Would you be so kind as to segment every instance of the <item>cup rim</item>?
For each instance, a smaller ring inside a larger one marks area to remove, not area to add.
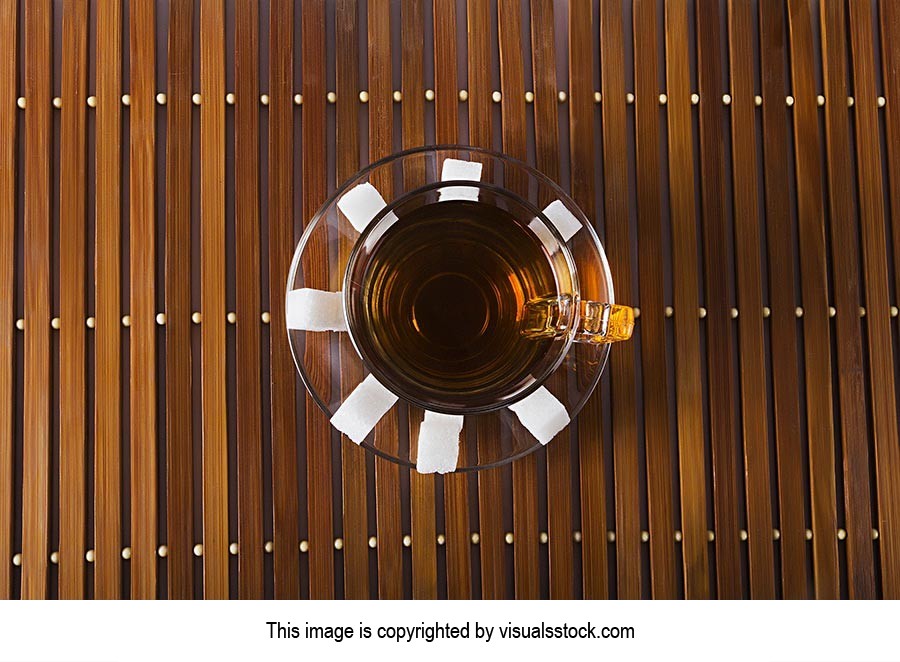
[[[431,412],[455,415],[478,415],[497,411],[518,403],[540,388],[563,363],[570,349],[580,322],[580,286],[576,264],[566,242],[556,227],[542,211],[510,189],[485,182],[468,180],[442,180],[423,185],[407,192],[393,200],[377,213],[357,239],[347,262],[342,279],[342,298],[344,314],[347,324],[347,332],[353,346],[367,370],[386,388],[403,401]],[[349,313],[351,307],[349,281],[351,271],[367,238],[377,230],[379,224],[395,209],[416,196],[432,191],[461,186],[476,188],[510,198],[541,221],[557,241],[565,259],[573,285],[574,315],[565,333],[565,338],[553,361],[544,368],[539,376],[533,376],[533,381],[513,394],[504,397],[501,402],[478,406],[462,408],[445,407],[438,403],[429,402],[399,388],[393,381],[366,353],[358,342]]]

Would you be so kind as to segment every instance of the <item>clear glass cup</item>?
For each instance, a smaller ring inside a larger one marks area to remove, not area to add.
[[[371,165],[343,184],[308,222],[294,255],[287,283],[288,334],[295,363],[308,392],[330,419],[368,374],[399,399],[386,415],[399,417],[399,429],[417,429],[423,410],[464,416],[463,438],[471,439],[460,452],[457,472],[496,466],[525,455],[542,445],[513,410],[539,389],[547,389],[574,419],[599,381],[612,342],[629,338],[634,324],[633,309],[615,304],[612,280],[602,245],[584,214],[556,184],[526,164],[497,153],[464,146],[438,146],[403,151]],[[525,265],[516,263],[519,253],[504,253],[501,263],[510,265],[497,287],[471,287],[461,280],[458,297],[486,297],[515,317],[516,336],[509,341],[527,354],[518,370],[501,371],[492,383],[490,372],[474,385],[428,373],[425,378],[406,357],[407,345],[390,344],[390,324],[378,326],[373,310],[376,299],[388,314],[411,287],[425,305],[439,304],[426,286],[416,287],[416,268],[426,271],[429,263],[410,266],[405,253],[385,253],[402,230],[420,252],[433,242],[451,242],[456,226],[437,226],[451,231],[432,236],[428,221],[436,211],[471,207],[514,222],[501,234],[479,233],[477,250],[501,252],[513,233],[523,232],[517,245],[527,244],[528,255],[541,252],[540,269],[542,284],[523,296],[524,287],[513,288],[504,281],[530,283]],[[408,445],[370,433],[361,444],[379,455],[408,466],[416,466],[417,444],[413,434]],[[317,293],[319,309],[297,324],[296,297],[298,290]],[[405,278],[406,288],[385,286],[390,278],[372,279],[373,264],[390,277],[396,263],[397,279]],[[479,430],[476,448],[467,430]]]

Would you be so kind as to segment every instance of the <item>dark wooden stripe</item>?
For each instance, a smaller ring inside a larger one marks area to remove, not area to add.
[[[131,364],[130,414],[131,424],[131,598],[136,599],[151,599],[156,597],[157,528],[156,326],[155,275],[156,256],[155,187],[155,40],[147,36],[155,33],[155,5],[153,0],[140,0],[131,3],[129,16],[131,81],[130,130],[130,193],[131,323],[130,342]]]
[[[302,208],[304,223],[314,215],[327,193],[326,167],[325,66],[325,5],[323,0],[304,3],[302,14],[302,56],[304,100],[302,130],[303,169]],[[334,594],[332,495],[331,429],[328,419],[307,393],[306,420],[307,474],[307,498],[309,529],[310,599],[331,599]],[[311,259],[305,265],[304,278],[307,286],[319,289],[329,289],[327,234],[314,233],[306,247]],[[312,361],[329,352],[330,333],[306,333],[305,355]],[[290,90],[282,90],[287,92],[282,98],[273,94],[272,103],[284,104],[285,112],[289,112],[292,101]],[[330,391],[331,374],[324,370],[318,381],[326,394]]]
[[[894,382],[894,359],[892,341],[884,197],[875,75],[873,22],[871,8],[867,3],[851,2],[849,13],[854,92],[857,102],[854,107],[856,132],[857,168],[862,238],[866,315],[864,322],[867,329],[872,416],[871,420],[877,475],[877,507],[880,534],[879,542],[883,596],[891,600],[900,597],[900,527],[896,526],[900,519],[900,445],[898,440],[896,392]],[[855,526],[864,530],[866,522],[859,521]]]
[[[25,97],[30,101],[25,111],[25,205],[24,246],[29,247],[24,256],[25,351],[23,445],[23,468],[22,597],[26,599],[46,598],[49,524],[50,400],[50,225],[50,158],[51,142],[50,91],[52,71],[51,47],[52,27],[52,6],[48,1],[25,4]]]
[[[749,64],[754,58],[753,40],[754,26],[752,7],[749,3],[729,3],[729,34],[731,73],[731,113],[733,181],[734,233],[736,257],[739,315],[738,322],[744,459],[751,598],[773,599],[775,595],[770,478],[766,373],[764,340],[760,227],[760,212],[758,200],[758,178],[755,96],[753,71]],[[724,525],[732,529],[739,528],[737,521],[726,521]],[[717,539],[722,526],[717,523]]]
[[[894,47],[900,37],[900,3],[883,1],[880,5],[881,48],[884,94],[889,105],[884,116],[885,123],[888,167],[888,184],[893,235],[893,253],[895,257],[900,256],[900,49]],[[885,507],[881,503],[887,501],[896,504],[898,496],[894,493],[888,494],[887,490],[896,489],[896,482],[881,471],[885,464],[882,459],[887,453],[887,464],[891,466],[890,450],[880,451],[876,447],[876,459],[879,464],[879,489],[886,491],[879,504],[879,517],[880,523],[883,587],[884,597],[897,598],[896,576],[890,579],[886,573],[884,559],[886,555],[893,557],[900,553],[896,549],[896,542],[900,529],[897,524],[900,515],[893,515],[890,524],[884,515]],[[895,292],[900,292],[900,269],[894,266]],[[889,511],[897,506],[888,506]],[[892,531],[884,530],[889,525]]]
[[[641,306],[641,339],[648,502],[651,588],[654,599],[672,599],[677,597],[675,566],[673,488],[668,395],[670,382],[667,371],[663,261],[664,245],[661,212],[660,128],[658,56],[660,51],[657,7],[653,0],[636,0],[633,7],[635,85],[636,185]],[[570,104],[574,103],[575,85],[570,94]],[[582,141],[571,139],[573,148]]]
[[[458,104],[456,3],[451,0],[435,0],[433,13],[434,31],[435,135],[438,144],[453,144],[459,142],[458,123]],[[450,474],[444,477],[448,596],[452,599],[468,599],[471,594],[470,540],[468,504],[468,478],[459,474]],[[460,456],[465,458],[465,452],[461,448]],[[467,437],[464,430],[461,438]]]
[[[491,66],[491,5],[487,0],[467,0],[468,65],[468,90],[469,144],[478,147],[492,149]],[[500,599],[505,597],[505,588],[502,519],[502,509],[498,506],[503,503],[502,486],[503,472],[500,468],[478,472],[479,520],[482,598],[487,599]],[[475,425],[480,457],[490,456],[487,449],[500,443],[500,427],[484,420]]]
[[[4,297],[0,306],[0,415],[0,560],[0,599],[9,599],[11,595],[11,563],[5,562],[12,557],[14,446],[13,432],[14,370],[14,301],[12,296]],[[16,155],[16,107],[11,101],[16,95],[17,41],[13,38],[5,38],[0,45],[0,98],[11,100],[0,107],[0,291],[13,293],[15,284],[14,256],[16,215],[15,195]],[[15,35],[17,28],[17,0],[0,1],[0,34]]]
[[[837,524],[833,418],[832,403],[830,333],[828,317],[828,295],[824,225],[824,207],[818,121],[815,102],[812,19],[809,4],[803,0],[789,0],[789,14],[795,142],[795,161],[804,316],[803,321],[812,518],[814,574],[816,597],[826,599],[839,598],[838,560],[836,532]]]
[[[359,12],[356,0],[338,0],[336,6],[336,87],[337,101],[336,138],[337,180],[339,184],[351,177],[359,168],[359,106],[355,96],[359,86]],[[365,450],[342,436],[342,474],[344,558],[344,596],[349,599],[364,599],[369,597],[369,563]],[[340,338],[341,366],[341,392],[345,397],[363,380],[362,368],[348,335],[343,333]],[[342,235],[340,239],[341,264],[345,264],[349,257],[354,241],[353,237]]]
[[[368,5],[367,20],[368,41],[369,135],[369,159],[374,161],[388,155],[393,151],[391,65],[390,3],[386,0],[371,0]],[[379,457],[375,459],[378,573],[378,592],[380,598],[395,599],[402,597],[402,537],[400,503],[399,466],[393,462]],[[395,407],[385,415],[375,427],[375,445],[391,454],[396,454],[399,444],[399,428],[397,411]],[[373,177],[372,184],[388,199],[392,198],[394,183],[390,172],[382,170]]]
[[[501,92],[504,101],[501,106],[503,151],[507,154],[521,160],[526,159],[526,117],[524,95],[524,64],[521,46],[522,17],[519,0],[498,0],[498,23],[500,62]],[[535,454],[531,454],[513,463],[513,507],[515,592],[518,599],[537,599],[540,593],[537,494],[537,471]],[[516,182],[506,182],[513,190]]]
[[[95,280],[96,287],[94,344],[95,353],[95,480],[94,538],[95,542],[94,595],[97,599],[118,599],[120,591],[121,559],[121,430],[120,375],[121,347],[121,254],[121,83],[122,15],[121,4],[115,0],[102,0],[97,6],[97,59],[96,157]]]
[[[629,224],[627,142],[625,96],[624,29],[621,3],[614,0],[601,0],[599,18],[600,39],[602,44],[601,75],[604,176],[604,203],[608,257],[614,278],[617,301],[628,303],[632,298]],[[613,394],[612,416],[616,506],[616,548],[618,597],[628,599],[638,599],[641,593],[640,512],[638,442],[636,420],[635,343],[628,343],[614,348],[611,361]]]
[[[203,547],[204,597],[208,599],[223,599],[228,597],[228,472],[225,379],[225,175],[224,4],[217,2],[205,2],[200,7],[201,106],[200,115],[201,190],[200,194],[201,216],[201,375],[203,454]]]
[[[273,550],[275,597],[279,599],[296,599],[300,597],[299,546],[299,487],[298,483],[295,396],[295,371],[285,330],[286,325],[281,286],[286,281],[294,247],[293,224],[293,110],[283,102],[269,107],[269,270],[271,323],[270,334],[272,473],[274,518]],[[270,48],[269,97],[291,98],[293,50],[293,3],[289,0],[277,0],[270,7]]]
[[[782,595],[789,600],[808,596],[807,586],[805,524],[805,481],[797,479],[804,474],[803,447],[800,424],[797,324],[794,310],[797,300],[794,276],[795,268],[789,185],[791,174],[787,148],[789,111],[782,101],[787,92],[785,67],[786,63],[785,5],[781,0],[763,0],[760,4],[760,37],[762,96],[763,155],[769,282],[769,300],[771,304],[770,333],[775,342],[771,342],[773,394],[777,456],[780,528]]]
[[[535,140],[536,167],[555,182],[559,180],[559,152],[558,113],[553,4],[547,0],[531,0],[532,61],[534,84]],[[572,474],[569,433],[567,429],[558,434],[547,448],[549,562],[551,599],[571,599],[574,594],[574,554],[572,534],[572,514],[571,491]],[[538,203],[544,205],[550,201],[542,201]]]
[[[421,36],[424,30],[424,14],[422,0],[404,0],[401,6],[402,58],[402,142],[404,149],[424,145],[424,46]],[[415,599],[437,599],[437,554],[436,550],[435,477],[410,471],[411,536],[413,541],[412,550],[412,594]],[[418,436],[418,429],[423,413],[411,406],[408,413],[411,447]],[[424,171],[405,172],[405,187],[409,189],[424,183]]]
[[[437,566],[435,508],[435,481],[433,475],[421,474],[413,470],[410,475],[410,500],[412,511],[412,594],[414,599],[436,599],[438,594],[437,585]],[[411,446],[416,443],[424,413],[421,409],[410,406],[408,415]]]
[[[686,312],[675,316],[675,380],[680,470],[682,542],[686,597],[690,599],[709,597],[709,576],[707,552],[706,492],[699,327],[699,318],[694,313],[699,307],[697,287],[699,280],[697,246],[696,202],[694,191],[694,153],[691,108],[690,67],[688,45],[687,0],[672,0],[666,4],[666,42],[668,139],[674,304],[675,310]]]
[[[893,252],[895,256],[900,255],[900,100],[900,49],[891,46],[900,38],[900,4],[888,1],[880,3],[879,8],[884,95],[889,105],[884,112],[884,121],[886,129],[886,137],[888,168],[888,183],[892,224]],[[900,293],[900,269],[894,268],[895,291]]]
[[[168,84],[166,118],[166,257],[165,261],[166,351],[166,540],[168,549],[166,563],[169,599],[187,599],[193,596],[193,450],[191,380],[191,302],[190,298],[191,214],[191,123],[193,8],[192,0],[173,0],[170,5],[168,39]]]
[[[845,9],[841,3],[822,2],[821,7],[821,32],[826,101],[825,112],[830,216],[835,304],[837,310],[836,323],[841,434],[844,477],[848,586],[850,598],[874,598],[874,561],[871,537],[870,478],[868,440],[869,431],[866,417],[861,326],[857,310],[861,303],[859,283],[857,211],[854,204],[854,177],[850,139],[850,120],[847,102],[849,88],[847,78]]]
[[[699,94],[701,98],[699,126],[701,166],[700,172],[706,284],[709,415],[713,463],[716,534],[716,572],[719,598],[733,599],[741,596],[741,575],[738,530],[737,462],[733,413],[733,342],[731,324],[728,268],[729,260],[724,194],[725,174],[723,137],[724,127],[724,108],[722,104],[722,84],[721,41],[718,0],[705,0],[696,4]],[[694,315],[693,309],[683,314]]]
[[[86,90],[88,9],[85,2],[70,1],[63,4],[62,97],[66,102],[61,110],[60,183],[60,290],[60,524],[59,547],[59,598],[64,599],[81,599],[84,595],[85,584],[86,492],[85,440],[86,430],[85,358],[86,216]]]
[[[261,307],[260,278],[259,103],[259,18],[258,3],[248,0],[236,4],[235,35],[235,150],[235,194],[236,322],[237,425],[238,489],[239,596],[244,599],[261,599],[263,595],[263,531],[262,460],[260,346],[260,319]]]

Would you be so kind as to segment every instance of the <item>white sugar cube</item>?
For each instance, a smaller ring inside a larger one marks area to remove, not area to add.
[[[545,387],[541,386],[534,392],[522,400],[510,406],[509,409],[514,412],[523,426],[544,446],[569,424],[570,418],[563,404]]]
[[[307,288],[288,291],[286,298],[286,319],[288,328],[293,329],[311,331],[346,331],[347,327],[343,307],[343,295],[341,291],[333,292]]]
[[[331,419],[331,424],[357,444],[361,443],[399,398],[376,380],[371,374],[363,380],[343,402]]]
[[[336,205],[358,232],[362,232],[382,209],[386,207],[386,202],[377,189],[370,183],[366,182],[355,187],[342,196]]]
[[[417,459],[417,472],[422,473],[447,473],[455,471],[458,461],[460,434],[463,426],[464,416],[448,415],[434,412],[426,411],[419,433]]]
[[[441,173],[441,181],[480,181],[482,173],[482,163],[475,161],[468,161],[448,158],[444,160]],[[441,189],[439,193],[439,201],[456,200],[478,200],[479,188],[467,186],[454,186]]]
[[[566,206],[559,200],[554,200],[543,210],[543,214],[551,221],[565,241],[567,241],[582,228],[582,224]]]

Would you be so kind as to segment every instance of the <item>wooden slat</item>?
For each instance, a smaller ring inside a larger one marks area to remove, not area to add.
[[[900,100],[900,49],[891,47],[900,37],[900,4],[893,2],[882,2],[879,7],[884,96],[886,100],[886,108],[884,112],[888,167],[888,181],[890,204],[890,216],[892,220],[893,255],[900,255]],[[894,268],[895,291],[900,293],[900,269]]]
[[[503,152],[515,158],[526,160],[526,117],[524,95],[524,64],[521,46],[522,18],[519,0],[498,0],[498,23],[500,62],[501,94],[504,101],[501,107]],[[513,463],[513,506],[515,594],[518,599],[535,599],[539,597],[540,587],[538,546],[537,475],[536,457],[533,453]],[[514,182],[507,182],[511,188]]]
[[[632,296],[629,224],[627,142],[625,95],[624,32],[622,3],[615,0],[601,0],[599,18],[600,39],[602,44],[601,79],[604,177],[604,205],[608,259],[615,281],[616,299],[627,304]],[[613,400],[612,422],[615,480],[617,587],[619,598],[638,599],[641,592],[640,513],[638,440],[636,415],[635,350],[636,343],[628,343],[614,348],[611,359]]]
[[[81,599],[84,595],[85,583],[84,560],[86,525],[86,475],[85,456],[86,414],[85,373],[86,199],[86,89],[88,14],[85,2],[70,1],[63,5],[62,97],[66,102],[61,110],[60,181],[60,245],[65,248],[60,251],[60,464],[59,598],[64,599]]]
[[[337,180],[339,184],[351,177],[359,168],[359,134],[358,103],[355,95],[359,85],[359,12],[356,0],[338,0],[336,4],[336,91],[337,97],[336,142]],[[365,451],[349,440],[346,436],[342,436],[342,473],[344,560],[344,594],[347,599],[364,599],[369,597],[369,562]],[[343,333],[340,338],[341,366],[341,392],[345,397],[363,380],[361,366],[348,335]],[[354,241],[352,237],[342,235],[340,239],[341,264],[345,264],[349,257]]]
[[[884,118],[886,137],[888,168],[888,184],[890,204],[890,216],[892,220],[893,252],[895,259],[900,253],[900,49],[891,46],[900,38],[900,4],[893,2],[883,2],[880,6],[881,48],[884,94],[887,100]],[[897,598],[895,580],[888,577],[884,570],[886,556],[894,557],[899,553],[895,548],[897,537],[900,533],[900,516],[893,514],[895,506],[882,506],[883,502],[890,501],[896,504],[896,496],[885,493],[885,497],[879,497],[879,523],[881,540],[889,539],[881,543],[883,597]],[[878,463],[879,489],[884,490],[883,483],[894,484],[881,469],[892,464],[890,451],[883,451],[876,447],[876,459]],[[895,292],[900,292],[900,269],[894,267]],[[885,517],[885,511],[892,514]]]
[[[387,0],[373,0],[368,5],[367,18],[368,46],[369,136],[369,159],[373,162],[393,152],[391,62],[390,4]],[[375,459],[378,571],[378,593],[380,598],[395,599],[402,597],[402,539],[400,501],[399,466],[391,461],[379,457]],[[375,427],[375,445],[393,455],[399,447],[398,415],[396,409],[391,409]],[[390,172],[380,171],[371,181],[386,199],[391,199],[394,185]]]
[[[492,149],[491,66],[491,5],[487,0],[467,0],[468,63],[468,94],[469,144],[488,149]],[[482,599],[501,599],[505,597],[504,545],[502,526],[502,510],[499,506],[503,503],[502,485],[503,469],[491,469],[478,472],[479,520]],[[500,443],[500,429],[496,421],[480,421],[475,425],[480,457],[484,457],[481,445],[494,446]]]
[[[131,598],[136,599],[152,599],[156,597],[157,527],[156,337],[155,268],[156,261],[155,184],[155,40],[147,36],[155,33],[155,0],[138,0],[131,3],[129,15],[131,80],[130,131],[130,214],[131,322],[130,343],[131,365],[130,413],[131,425]]]
[[[436,599],[438,594],[437,579],[437,568],[435,506],[435,483],[433,475],[421,474],[413,470],[410,475],[410,499],[412,518],[412,594],[414,599]],[[419,430],[424,413],[421,409],[410,406],[408,415],[410,440],[418,439]]]
[[[435,136],[438,144],[454,144],[459,142],[458,117],[457,40],[456,4],[451,0],[435,0],[433,13],[434,33]],[[452,599],[468,599],[471,595],[471,568],[470,549],[468,477],[461,474],[449,474],[444,477],[445,524],[446,528],[448,596]],[[465,458],[465,441],[459,454]],[[466,439],[465,429],[461,438]]]
[[[867,418],[864,385],[861,326],[857,310],[860,305],[858,251],[858,225],[854,196],[850,127],[846,54],[847,40],[843,3],[820,2],[821,22],[821,40],[826,103],[825,110],[830,217],[835,305],[836,310],[837,359],[843,465],[848,584],[850,598],[874,598],[874,563],[871,536],[870,479]]]
[[[738,530],[737,462],[733,413],[733,354],[728,269],[729,264],[724,189],[725,170],[723,141],[724,121],[721,81],[722,77],[721,42],[718,0],[707,0],[696,5],[699,94],[701,98],[699,126],[701,166],[700,171],[706,286],[709,413],[713,466],[716,533],[716,572],[719,598],[733,599],[741,596],[741,578]],[[694,315],[694,310],[686,310],[683,314]]]
[[[736,256],[739,315],[738,321],[744,460],[751,598],[774,599],[775,594],[770,481],[767,394],[764,341],[760,228],[756,126],[755,92],[752,67],[754,22],[751,4],[732,0],[729,4],[729,33],[732,97],[731,111],[733,179],[734,233]],[[735,528],[736,522],[725,522]]]
[[[647,460],[651,594],[656,599],[672,599],[677,597],[675,566],[673,488],[668,395],[670,383],[667,370],[663,263],[664,245],[661,211],[660,128],[658,59],[660,46],[656,3],[652,0],[636,0],[633,7],[635,79],[636,188],[639,249],[638,253],[641,302],[641,346],[643,381],[645,440]],[[571,142],[573,146],[581,142],[573,138]],[[573,104],[574,88],[569,99]]]
[[[166,256],[165,260],[166,354],[166,518],[168,599],[187,599],[193,596],[193,448],[191,381],[191,178],[191,124],[193,5],[192,0],[173,0],[170,4],[168,39],[168,84],[166,118]]]
[[[702,411],[702,391],[699,328],[699,318],[691,312],[699,310],[698,288],[699,278],[697,248],[696,202],[694,191],[694,153],[691,108],[690,67],[688,47],[687,0],[669,0],[666,4],[666,44],[668,136],[674,307],[687,313],[675,316],[675,381],[680,470],[682,542],[686,597],[690,599],[709,597],[707,545],[705,468]]]
[[[16,107],[11,103],[0,105],[0,293],[0,356],[0,467],[0,559],[9,559],[12,555],[14,454],[13,422],[14,378],[14,308],[15,264],[14,257],[16,214],[15,202],[16,146]],[[17,39],[5,38],[0,45],[0,98],[11,99],[16,96]],[[15,35],[17,26],[17,0],[0,1],[0,34]],[[9,599],[11,595],[11,564],[0,562],[0,599]]]
[[[589,219],[596,220],[594,149],[594,107],[593,44],[597,34],[590,2],[579,0],[570,4],[568,25],[569,31],[569,128],[571,188],[573,198]],[[602,398],[599,391],[595,391],[578,417],[578,433],[580,464],[581,521],[583,570],[583,594],[586,599],[606,599],[608,590],[607,537],[602,424],[601,420]]]
[[[280,284],[286,281],[294,246],[293,225],[293,110],[282,102],[269,107],[269,271],[271,320],[270,333],[272,484],[278,488],[273,490],[274,525],[273,548],[275,599],[296,599],[300,597],[299,544],[299,488],[298,483],[295,396],[295,371],[286,334],[286,324]],[[270,7],[270,55],[269,88],[271,97],[291,98],[293,50],[293,3],[289,0],[277,0]]]
[[[794,254],[789,185],[791,175],[787,149],[789,110],[782,102],[787,93],[785,65],[786,50],[785,7],[781,0],[764,0],[760,4],[760,43],[761,47],[763,154],[769,278],[769,298],[771,305],[770,334],[777,342],[771,342],[773,395],[778,472],[782,594],[787,600],[807,597],[804,481],[798,479],[804,472],[800,422],[797,325],[794,309],[798,300],[794,276],[796,267]]]
[[[201,84],[200,137],[201,169],[200,175],[201,243],[201,372],[203,459],[203,549],[204,597],[208,599],[223,599],[228,597],[228,458],[226,418],[225,370],[225,172],[224,5],[219,2],[204,2],[200,8],[200,34]]]
[[[326,169],[325,64],[325,5],[323,0],[305,1],[302,13],[302,55],[304,104],[303,109],[302,136],[303,164],[302,211],[304,222],[312,217],[326,197],[327,189]],[[307,495],[309,534],[310,599],[328,599],[334,596],[332,496],[331,428],[327,417],[307,392],[306,409]],[[305,248],[311,259],[303,264],[305,286],[320,289],[329,289],[327,234],[315,233]],[[308,333],[306,337],[305,355],[312,361],[330,352],[330,333]],[[273,88],[273,103],[283,104],[289,113],[292,102],[290,91]],[[325,393],[330,392],[331,376],[329,371],[323,371],[318,379]],[[286,94],[278,97],[275,89]]]
[[[809,4],[806,0],[789,0],[789,14],[795,142],[795,164],[801,260],[805,368],[813,541],[814,576],[816,597],[826,599],[839,598],[837,540],[833,533],[837,528],[833,416],[832,405],[830,331],[828,317],[828,296],[824,226],[824,206],[818,120],[815,102],[812,19]]]
[[[900,470],[900,445],[898,441],[896,392],[894,382],[894,358],[892,342],[884,196],[875,78],[873,25],[871,7],[868,3],[850,2],[850,37],[854,91],[858,103],[854,106],[856,133],[857,167],[862,238],[866,316],[864,320],[868,335],[871,417],[877,475],[877,506],[880,536],[879,541],[883,595],[888,599],[900,598],[900,509],[900,483],[896,479]],[[866,522],[856,522],[856,528],[865,528]],[[867,567],[866,574],[874,574]]]
[[[50,112],[52,9],[50,3],[36,2],[25,5],[25,96],[29,101],[25,111],[25,207],[24,246],[28,247],[24,259],[25,344],[23,469],[22,598],[39,599],[46,597],[49,524],[50,400],[49,318],[50,314],[50,177],[51,121]]]
[[[404,149],[420,146],[425,143],[424,120],[424,46],[421,37],[424,30],[424,16],[422,0],[404,0],[401,6],[402,58],[402,144]],[[415,599],[437,599],[437,556],[436,549],[435,476],[410,471],[410,494],[412,553],[412,594]],[[411,406],[409,412],[410,441],[417,439],[422,413]],[[417,170],[405,173],[405,187],[409,189],[424,183],[424,171]]]
[[[535,158],[537,168],[555,182],[559,180],[559,147],[556,69],[555,58],[553,4],[547,0],[531,0],[532,61],[534,82],[535,130]],[[555,599],[571,599],[574,594],[574,555],[572,539],[571,468],[570,442],[567,428],[553,439],[547,450],[547,469],[550,596]],[[549,201],[538,201],[542,206]]]
[[[95,543],[94,596],[98,599],[115,599],[120,593],[121,559],[120,481],[121,477],[121,405],[120,401],[121,319],[120,301],[121,229],[121,99],[122,9],[118,0],[102,0],[97,7],[97,92],[96,125],[95,286],[95,420],[94,539]]]
[[[235,187],[236,331],[237,419],[238,488],[238,571],[239,596],[243,599],[263,599],[263,547],[260,543],[263,536],[263,485],[261,420],[260,329],[261,296],[260,292],[259,137],[259,11],[257,2],[245,1],[236,4],[235,31],[235,155]]]

